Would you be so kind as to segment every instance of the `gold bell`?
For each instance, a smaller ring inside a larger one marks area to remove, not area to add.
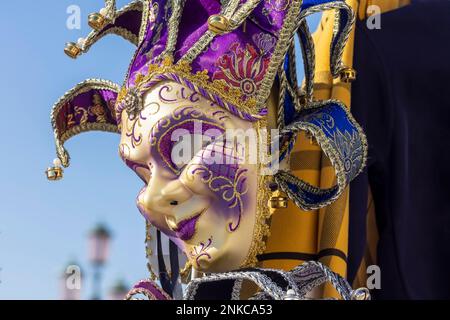
[[[109,22],[109,20],[103,15],[99,13],[93,13],[88,16],[88,23],[90,27],[97,31],[98,31],[104,28]]]
[[[371,297],[370,292],[367,288],[363,287],[364,288],[359,288],[355,290],[351,293],[351,300],[359,300],[357,301],[371,300]]]
[[[209,17],[208,22],[208,29],[216,34],[222,34],[226,33],[230,31],[230,21],[225,16],[221,15],[213,15]]]
[[[287,208],[288,206],[288,201],[287,197],[281,195],[281,191],[277,190],[272,194],[274,195],[270,198],[269,203],[271,209],[278,209]]]
[[[65,48],[64,50],[65,54],[71,58],[76,59],[81,53],[81,49],[77,44],[73,42],[68,42],[70,43],[67,43]]]
[[[57,181],[62,179],[63,177],[63,170],[61,166],[61,162],[60,159],[55,159],[53,162],[53,166],[48,168],[47,169],[46,171],[47,179],[51,181]]]
[[[346,83],[350,83],[356,80],[356,77],[357,73],[355,69],[351,68],[346,68],[340,71],[340,78],[342,82]]]
[[[279,197],[272,197],[270,200],[270,207],[273,209],[278,209],[287,208],[288,206],[288,199],[285,197],[277,196]]]

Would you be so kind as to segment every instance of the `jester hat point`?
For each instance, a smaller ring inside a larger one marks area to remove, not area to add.
[[[317,101],[313,99],[315,48],[306,20],[309,15],[328,10],[336,11],[336,22],[330,45],[330,65],[332,76],[350,82],[354,77],[354,71],[342,64],[342,55],[355,18],[352,9],[342,0],[148,0],[137,0],[117,10],[115,0],[106,0],[105,8],[89,16],[89,24],[93,29],[87,38],[67,44],[64,51],[70,58],[76,58],[88,52],[97,41],[109,34],[117,34],[137,46],[122,87],[106,80],[90,79],[77,85],[63,96],[54,106],[51,113],[51,121],[54,131],[57,158],[46,174],[51,181],[62,178],[63,168],[69,167],[70,157],[63,144],[70,138],[82,132],[93,131],[121,132],[121,114],[125,109],[130,116],[143,110],[143,94],[162,81],[174,81],[199,94],[246,121],[256,122],[268,116],[267,102],[272,91],[277,90],[278,101],[277,124],[288,147],[280,154],[280,160],[288,157],[298,134],[303,131],[313,136],[331,162],[336,172],[336,185],[326,189],[315,187],[300,179],[287,170],[279,170],[274,177],[275,182],[298,207],[308,210],[324,207],[338,198],[350,181],[360,173],[366,163],[367,145],[365,135],[342,102],[335,100]],[[305,73],[304,84],[299,87],[296,76],[295,41],[296,34],[302,50]]]

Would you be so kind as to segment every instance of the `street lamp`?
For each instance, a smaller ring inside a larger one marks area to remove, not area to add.
[[[93,300],[101,300],[101,270],[105,263],[108,258],[109,252],[109,244],[111,235],[108,229],[102,224],[98,224],[91,232],[89,236],[89,261],[92,263],[94,271],[93,276]]]
[[[126,296],[129,291],[129,287],[127,285],[123,280],[119,280],[111,289],[109,293],[109,300],[124,300]]]

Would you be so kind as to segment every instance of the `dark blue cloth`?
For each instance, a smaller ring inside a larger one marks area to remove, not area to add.
[[[364,252],[367,196],[367,183],[372,189],[380,238],[378,246],[378,264],[381,269],[381,290],[373,290],[374,297],[380,299],[450,299],[450,1],[413,1],[412,5],[381,15],[381,30],[368,30],[365,21],[357,22],[354,65],[359,75],[352,87],[352,112],[367,134],[369,145],[368,169],[352,183],[350,201],[349,278],[353,279]]]

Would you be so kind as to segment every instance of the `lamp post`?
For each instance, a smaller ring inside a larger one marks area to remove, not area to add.
[[[93,293],[92,300],[101,300],[101,275],[102,268],[108,258],[109,254],[109,244],[111,235],[108,229],[102,224],[98,224],[91,232],[89,236],[89,260],[93,267]]]

